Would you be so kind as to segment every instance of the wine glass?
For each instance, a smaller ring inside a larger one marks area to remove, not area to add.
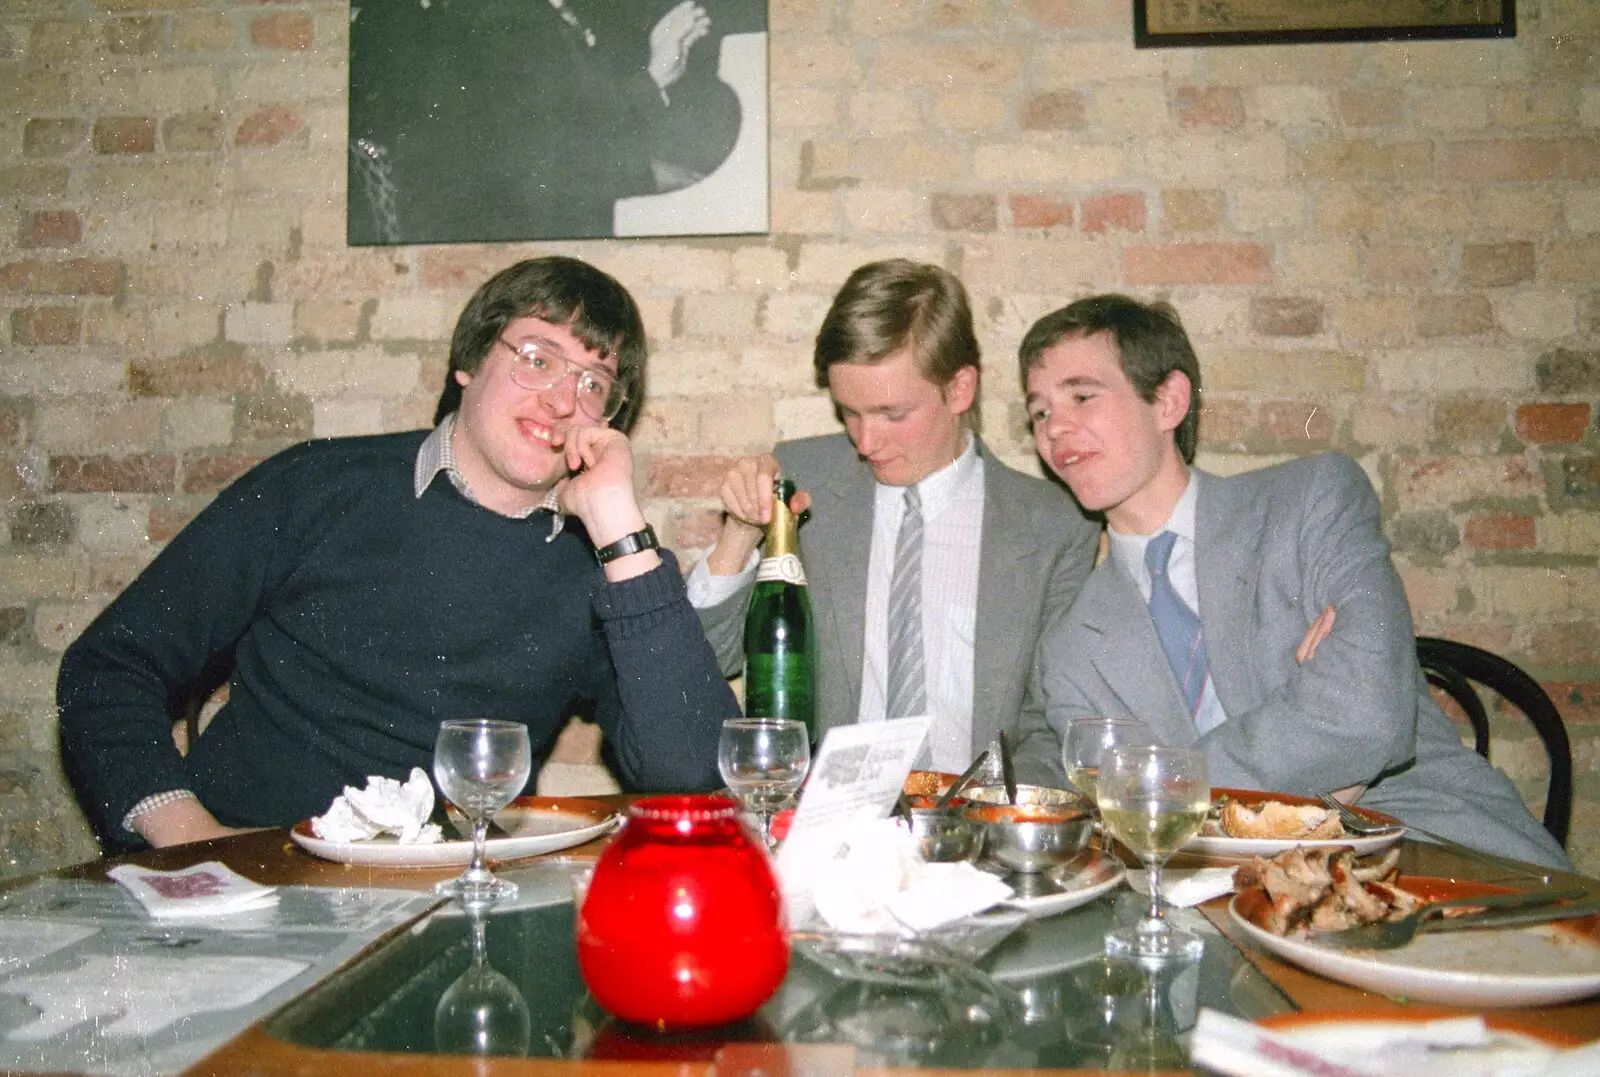
[[[1107,954],[1143,959],[1196,958],[1204,948],[1201,938],[1172,927],[1161,915],[1160,868],[1169,856],[1201,829],[1211,802],[1204,754],[1197,749],[1151,745],[1123,745],[1102,753],[1097,781],[1097,801],[1106,830],[1137,855],[1146,866],[1149,885],[1148,915],[1131,928],[1114,931],[1105,937]]]
[[[719,741],[718,763],[721,776],[746,810],[756,815],[760,822],[762,836],[769,848],[773,845],[770,828],[772,814],[801,787],[810,765],[809,736],[804,722],[793,719],[763,718],[738,718],[724,722]]]
[[[526,1000],[516,984],[487,963],[486,915],[490,902],[464,901],[469,926],[472,954],[470,967],[446,989],[437,1002],[434,1015],[435,1049],[441,1052],[486,1055],[526,1056],[531,1042],[531,1016]]]
[[[1121,745],[1144,745],[1156,743],[1153,732],[1147,724],[1135,718],[1081,717],[1071,721],[1067,729],[1063,747],[1063,763],[1068,782],[1093,803],[1096,799],[1096,781],[1103,751]]]
[[[441,722],[435,748],[433,770],[439,788],[472,822],[472,855],[470,865],[461,876],[435,885],[436,895],[460,898],[464,903],[491,902],[516,897],[516,885],[493,875],[483,863],[489,818],[523,791],[531,771],[531,746],[527,728],[520,723],[488,719],[460,719]]]

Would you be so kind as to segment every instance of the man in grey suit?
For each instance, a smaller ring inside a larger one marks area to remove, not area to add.
[[[1039,652],[1047,710],[1024,715],[1025,726],[1063,732],[1071,719],[1094,714],[1145,719],[1162,742],[1203,747],[1212,784],[1302,795],[1332,792],[1476,848],[1568,870],[1571,864],[1549,834],[1534,820],[1507,778],[1466,746],[1430,697],[1418,666],[1409,607],[1380,528],[1378,499],[1361,468],[1346,456],[1329,452],[1226,478],[1193,470],[1201,377],[1197,359],[1172,308],[1111,295],[1088,298],[1043,317],[1021,344],[1021,368],[1037,450],[1087,510],[1105,512],[1112,553],[1089,579],[1068,615],[1049,629]]]
[[[817,385],[829,390],[847,433],[781,443],[772,455],[740,459],[729,472],[720,493],[727,513],[717,543],[689,576],[689,594],[728,676],[742,672],[744,619],[778,472],[798,484],[794,508],[811,510],[799,536],[816,625],[819,727],[933,713],[924,762],[938,770],[961,770],[1004,729],[1013,735],[1026,693],[1037,690],[1033,657],[1042,627],[1069,606],[1090,571],[1099,531],[1057,486],[1011,469],[989,454],[971,427],[981,368],[966,292],[957,278],[939,267],[897,259],[863,265],[842,285],[818,333],[813,354]],[[913,590],[921,616],[890,615],[892,580],[902,522],[916,512],[922,521],[920,585]],[[1047,728],[1014,743],[1019,780],[1040,781],[1060,771],[1059,744]],[[920,638],[910,702],[888,636],[891,624],[914,625]]]

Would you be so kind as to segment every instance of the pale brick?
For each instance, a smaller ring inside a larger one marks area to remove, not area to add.
[[[1367,247],[1363,255],[1362,276],[1368,282],[1379,285],[1424,286],[1432,284],[1443,274],[1444,268],[1441,252],[1435,246],[1376,242]]]
[[[1595,281],[1600,280],[1600,236],[1572,240],[1552,241],[1546,249],[1543,258],[1543,273],[1548,281],[1592,286]]]
[[[1441,174],[1462,182],[1516,182],[1554,180],[1593,180],[1600,177],[1600,141],[1592,139],[1482,139],[1444,145],[1441,149],[1439,164]]]
[[[1179,311],[1184,328],[1194,342],[1206,340],[1223,341],[1249,331],[1251,322],[1250,297],[1219,289],[1200,289],[1182,299]],[[1202,379],[1209,385],[1208,350],[1202,346],[1199,350],[1202,367]]]
[[[80,103],[102,110],[172,114],[211,108],[217,104],[217,79],[215,73],[205,66],[174,65],[150,68],[142,65],[135,69],[105,69],[98,77],[80,81]]]
[[[1334,122],[1327,90],[1319,86],[1309,85],[1267,85],[1255,89],[1250,96],[1249,112],[1253,120],[1278,127],[1327,127]]]
[[[62,404],[51,403],[39,408],[35,416],[34,428],[39,444],[53,453],[74,452],[84,453],[105,452],[120,454],[153,450],[161,447],[161,403],[152,399],[113,403],[73,400]]]
[[[685,281],[693,281],[697,287],[707,289],[724,287],[728,284],[731,267],[731,253],[726,249],[695,248],[651,243],[609,248],[604,268],[635,291],[644,291],[655,285],[676,289]]]
[[[293,336],[293,305],[288,303],[244,303],[231,306],[224,312],[224,336],[227,340],[245,344],[266,345],[285,345]]]
[[[752,290],[763,293],[786,288],[791,276],[786,253],[777,247],[763,245],[759,246],[742,246],[735,250],[732,257],[730,287]]]
[[[1198,52],[1203,55],[1208,77],[1217,82],[1246,85],[1305,84],[1320,85],[1344,85],[1356,80],[1363,62],[1360,48],[1307,47],[1303,45],[1263,45],[1243,48],[1223,48],[1203,50],[1179,50]]]
[[[915,244],[855,244],[832,242],[812,242],[802,246],[796,268],[796,282],[805,286],[826,288],[829,302],[833,293],[856,268],[866,263],[891,258],[902,257],[917,261],[943,264],[943,248],[933,243]],[[815,331],[816,323],[812,323],[811,332]]]
[[[1559,192],[1520,185],[1504,187],[1482,187],[1476,191],[1474,234],[1538,239],[1559,231],[1563,222],[1562,202]]]
[[[70,595],[80,591],[86,579],[85,569],[79,558],[70,554],[28,551],[9,547],[0,549],[0,605],[19,605],[31,602],[39,596],[52,595]],[[0,675],[0,685],[6,684],[6,677]],[[0,689],[11,695],[12,689]]]
[[[1084,143],[1073,144],[1060,137],[1042,140],[1013,143],[982,144],[973,151],[972,176],[980,182],[1039,185],[1047,184],[1091,186],[1114,182],[1126,169],[1125,151],[1121,146]],[[892,174],[902,179],[906,173]]]
[[[1516,85],[1496,87],[1490,97],[1490,120],[1495,127],[1509,129],[1538,128],[1556,130],[1568,130],[1575,122],[1578,103],[1568,86],[1556,85]]]
[[[1134,78],[1169,78],[1177,81],[1192,80],[1199,65],[1199,50],[1135,50],[1121,42],[1059,40],[1029,56],[1029,73],[1037,84],[1043,86],[1072,86]]]
[[[234,49],[239,44],[240,30],[234,19],[229,15],[219,12],[197,12],[185,12],[174,20],[173,35],[175,45],[183,52],[210,52]]]
[[[836,200],[831,191],[780,191],[773,192],[769,208],[770,226],[775,234],[801,235],[834,233],[838,225],[838,212]]]
[[[977,293],[1003,294],[1009,291],[1036,291],[1044,281],[1065,301],[1089,290],[1104,290],[1107,283],[1118,278],[1117,248],[1112,241],[1104,237],[1078,235],[1044,238],[1016,237],[995,244],[972,242],[965,244],[961,275],[968,288]]]
[[[1288,153],[1284,142],[1278,137],[1202,134],[1187,131],[1184,137],[1172,139],[1146,139],[1137,143],[1128,167],[1131,171],[1160,177],[1161,182],[1174,185],[1231,188],[1244,176],[1261,185],[1280,183],[1288,178]]]
[[[1495,327],[1494,310],[1486,296],[1475,294],[1427,295],[1418,299],[1416,331],[1423,337],[1458,336],[1476,335],[1492,331]]]
[[[234,247],[250,248],[275,257],[288,257],[291,252],[291,233],[298,220],[297,207],[275,204],[247,204],[231,208],[226,219],[227,242]]]
[[[1313,285],[1332,285],[1346,283],[1355,276],[1359,251],[1353,243],[1341,240],[1307,242],[1284,242],[1277,245],[1274,265],[1279,285],[1287,287],[1305,287]]]
[[[894,186],[874,186],[855,187],[842,192],[840,198],[841,212],[851,228],[858,233],[893,233],[902,234],[926,227],[929,211],[927,196],[921,193]]]
[[[697,408],[699,443],[732,453],[752,455],[770,452],[778,437],[773,418],[773,400],[772,396],[742,393],[722,395],[705,401]]]
[[[293,331],[295,338],[308,338],[315,343],[354,342],[361,334],[365,304],[353,300],[319,299],[301,299],[295,304]]]
[[[1456,610],[1460,587],[1456,575],[1452,572],[1442,570],[1419,568],[1403,564],[1397,564],[1397,570],[1401,578],[1408,602],[1419,622],[1426,618],[1446,615]]]
[[[1514,50],[1499,42],[1462,40],[1451,42],[1448,48],[1440,48],[1433,42],[1380,43],[1367,47],[1367,62],[1373,64],[1379,80],[1399,85],[1417,85],[1430,84],[1446,85],[1476,82],[1493,82],[1497,76],[1517,74],[1521,63]]]
[[[832,129],[845,113],[840,94],[832,90],[819,87],[794,86],[784,87],[773,85],[770,89],[770,121],[774,130],[814,129]]]
[[[1096,85],[1093,90],[1092,113],[1096,128],[1114,135],[1151,135],[1174,130],[1164,84],[1160,79],[1109,82]]]
[[[1207,232],[1216,230],[1221,227],[1227,207],[1226,197],[1222,191],[1176,188],[1163,191],[1161,198],[1163,222],[1170,232]]]
[[[34,641],[48,651],[61,652],[81,633],[98,611],[94,603],[59,604],[55,603],[40,603],[34,614]]]
[[[161,351],[180,350],[218,340],[220,336],[221,310],[218,306],[203,302],[185,302],[175,299],[173,301],[151,304],[148,309],[146,328],[150,346]]]
[[[1423,391],[1441,394],[1457,392],[1502,392],[1508,394],[1526,393],[1533,388],[1533,373],[1525,364],[1507,363],[1504,349],[1453,347],[1442,349],[1386,349],[1372,353],[1373,370],[1383,392]]]
[[[173,450],[219,447],[229,444],[233,439],[234,409],[231,401],[182,399],[163,402],[162,419],[162,444]]]
[[[1381,181],[1419,181],[1430,177],[1434,155],[1431,142],[1415,140],[1394,142],[1367,140],[1330,140],[1313,143],[1295,154],[1291,166],[1294,174],[1308,179],[1348,181],[1358,183]]]
[[[380,433],[385,429],[380,403],[370,400],[323,399],[313,403],[312,433],[317,438],[355,436]]]
[[[1591,557],[1600,547],[1600,513],[1569,512],[1545,516],[1540,523],[1540,548],[1547,553]],[[1586,612],[1593,614],[1593,601],[1583,603]]]
[[[1426,426],[1428,407],[1427,398],[1419,394],[1383,394],[1363,397],[1352,418],[1352,437],[1357,445],[1381,451],[1388,451],[1415,444],[1418,431]]]
[[[1330,328],[1343,340],[1375,341],[1404,339],[1412,327],[1412,303],[1408,298],[1401,296],[1377,295],[1364,295],[1351,298],[1342,298],[1331,304]]]
[[[825,393],[803,398],[780,400],[774,405],[773,416],[778,440],[784,440],[842,432],[842,428],[836,417],[831,399]]]
[[[1579,107],[1580,122],[1586,127],[1600,127],[1600,87],[1588,87],[1583,90]]]
[[[739,384],[756,386],[767,392],[782,396],[802,396],[816,391],[810,334],[804,342],[789,346],[742,345],[737,350]]]
[[[1572,231],[1578,233],[1600,233],[1600,188],[1592,187],[1566,191],[1564,211],[1567,227]]]
[[[1496,499],[1507,500],[1536,498],[1544,491],[1544,479],[1538,463],[1523,456],[1499,455],[1435,456],[1395,459],[1390,462],[1389,489],[1401,507],[1408,512],[1431,508],[1452,508]]]
[[[1555,340],[1569,335],[1576,326],[1576,313],[1574,297],[1568,294],[1541,290],[1494,293],[1490,298],[1498,324],[1512,337],[1525,340]]]
[[[743,340],[749,339],[756,331],[757,297],[746,294],[710,293],[691,292],[684,295],[682,302],[682,323],[686,334]]]
[[[1450,86],[1423,92],[1416,103],[1414,114],[1418,123],[1424,127],[1445,130],[1481,129],[1489,124],[1489,101],[1485,89],[1480,86]]]
[[[917,101],[908,93],[885,91],[865,91],[850,96],[849,113],[853,128],[857,133],[875,137],[918,131],[923,125]]]
[[[965,87],[937,94],[930,107],[930,119],[940,127],[956,131],[987,131],[995,129],[1005,122],[1009,114],[1009,105],[1005,95],[976,88]]]
[[[419,388],[421,362],[416,356],[386,354],[371,348],[363,348],[353,352],[317,352],[301,355],[274,354],[264,358],[264,364],[271,373],[278,388],[285,393],[316,398],[344,395],[354,398],[378,398],[403,396]]]
[[[460,311],[459,305],[445,297],[429,294],[408,294],[403,296],[380,299],[372,315],[369,330],[370,337],[374,342],[448,341]]]
[[[674,395],[690,395],[716,392],[738,382],[739,359],[722,348],[679,346],[658,351],[651,357],[649,382],[651,391]]]
[[[761,327],[764,334],[772,339],[797,341],[808,340],[816,333],[831,301],[831,297],[819,294],[790,293],[768,296],[764,302],[761,317]],[[844,278],[840,277],[835,284],[842,284]]]
[[[1302,231],[1307,223],[1307,199],[1304,191],[1296,188],[1256,188],[1246,187],[1232,191],[1232,206],[1230,217],[1237,228],[1246,234],[1255,234],[1265,231]]]
[[[855,2],[847,5],[847,17],[849,26],[855,33],[865,36],[897,33],[908,29],[918,15],[920,4],[910,0],[883,0],[869,3]]]
[[[1592,595],[1600,580],[1591,570],[1524,567],[1476,566],[1473,577],[1473,591],[1485,614],[1502,614],[1521,619],[1536,616],[1560,615],[1575,611],[1575,587],[1581,579]]]
[[[12,659],[9,655],[0,659],[0,698],[12,701],[53,702],[57,666],[53,663]]]
[[[87,356],[54,356],[48,365],[10,362],[0,363],[0,393],[43,398],[71,398],[86,394],[108,394],[118,392],[122,387],[125,365],[121,360]]]
[[[87,171],[86,189],[93,198],[155,203],[166,202],[207,202],[215,195],[217,167],[211,160],[180,158],[160,160],[99,160]]]
[[[224,209],[192,204],[186,204],[154,206],[151,218],[152,235],[155,243],[164,248],[176,247],[187,248],[205,247],[220,248],[227,244],[228,236],[228,214]]]
[[[122,496],[109,497],[80,495],[71,499],[77,526],[77,541],[92,554],[121,553],[147,557],[150,551],[147,536],[150,513],[148,497]]]
[[[1127,24],[1127,7],[1116,0],[1024,0],[1021,9],[1026,16],[1041,27],[1057,29],[1124,31]]]
[[[1431,441],[1447,449],[1462,452],[1494,452],[1505,436],[1507,409],[1504,400],[1487,400],[1469,396],[1452,396],[1439,399],[1434,409],[1431,430]]]
[[[1210,350],[1205,375],[1207,387],[1221,391],[1234,390],[1302,397],[1361,391],[1365,385],[1367,363],[1361,356],[1323,349],[1287,350],[1261,350],[1219,346]]]

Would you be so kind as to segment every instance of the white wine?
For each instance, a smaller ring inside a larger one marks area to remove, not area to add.
[[[1069,784],[1091,801],[1096,800],[1096,788],[1099,770],[1097,766],[1085,767],[1071,766],[1067,768],[1066,775]]]
[[[1162,857],[1171,853],[1199,832],[1209,810],[1209,799],[1194,801],[1102,798],[1099,803],[1105,828],[1115,837],[1141,858]]]

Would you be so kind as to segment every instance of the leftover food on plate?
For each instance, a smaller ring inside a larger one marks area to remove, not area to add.
[[[1224,795],[1216,797],[1202,832],[1205,836],[1278,840],[1337,840],[1347,833],[1337,813],[1319,804],[1272,798],[1250,799]]]
[[[1352,849],[1337,846],[1309,848],[1294,847],[1270,858],[1256,857],[1235,871],[1236,908],[1240,916],[1258,928],[1282,936],[1305,929],[1335,931],[1405,916],[1426,902],[1424,898],[1397,885],[1399,850],[1392,847],[1376,864],[1360,864]],[[1453,910],[1458,916],[1471,910]]]

